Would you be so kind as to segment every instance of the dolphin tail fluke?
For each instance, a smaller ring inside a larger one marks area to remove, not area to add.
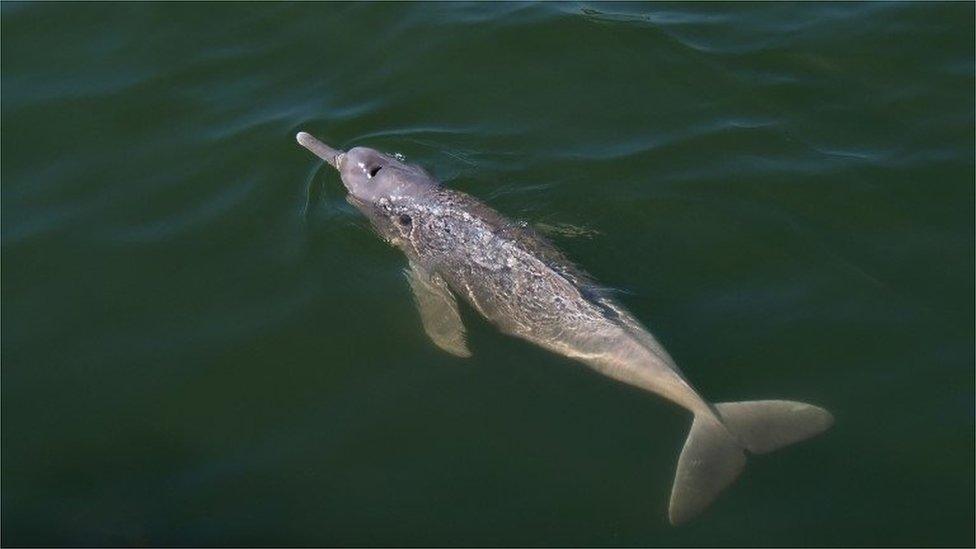
[[[671,496],[669,513],[670,523],[677,525],[691,519],[708,507],[725,487],[732,483],[743,469],[746,461],[746,450],[753,453],[765,453],[811,437],[829,428],[833,421],[831,414],[822,408],[800,402],[769,400],[721,403],[714,406],[722,421],[709,414],[697,414],[679,459]]]
[[[820,407],[800,402],[777,400],[720,403],[715,405],[724,423],[749,451],[757,454],[766,453],[809,438],[827,430],[833,423],[833,416],[826,410]]]
[[[695,418],[688,436],[679,458],[669,506],[669,521],[675,525],[686,522],[707,508],[723,489],[733,482],[745,466],[746,456],[743,448],[725,427],[714,416],[699,414]]]

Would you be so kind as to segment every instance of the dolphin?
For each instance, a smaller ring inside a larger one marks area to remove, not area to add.
[[[348,192],[347,200],[367,217],[380,237],[401,250],[408,259],[406,273],[425,331],[436,347],[459,357],[470,357],[456,295],[465,301],[499,330],[580,362],[606,376],[661,396],[693,413],[691,429],[679,457],[669,503],[669,521],[676,526],[701,513],[743,470],[748,454],[763,454],[811,437],[828,429],[834,420],[827,410],[810,404],[781,400],[767,400],[715,403],[704,400],[657,339],[590,277],[535,231],[509,220],[469,194],[445,188],[422,168],[369,148],[357,147],[345,152],[328,146],[306,132],[298,132],[296,141],[337,170]]]

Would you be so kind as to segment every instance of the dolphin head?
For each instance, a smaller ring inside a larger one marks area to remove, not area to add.
[[[394,157],[366,147],[356,147],[338,156],[336,162],[343,183],[351,195],[357,199],[369,203],[375,203],[383,199],[394,201],[404,198],[419,197],[438,185],[421,167],[404,163]]]
[[[427,193],[437,188],[438,184],[428,173],[418,166],[405,163],[394,157],[366,147],[356,147],[346,152],[329,147],[306,132],[299,132],[296,137],[298,142],[339,171],[340,177],[348,192],[347,200],[365,214],[384,238],[393,240],[409,229],[416,205]]]

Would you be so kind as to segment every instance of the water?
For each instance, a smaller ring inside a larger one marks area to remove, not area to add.
[[[97,4],[5,4],[2,8],[2,540],[4,544],[567,545],[973,545],[974,541],[974,4]],[[706,515],[680,529],[666,523],[667,496],[689,416],[666,402],[594,375],[576,364],[504,336],[465,309],[474,357],[463,361],[441,353],[424,338],[401,271],[404,259],[373,236],[344,198],[335,175],[293,141],[300,128],[343,148],[361,144],[399,153],[512,217],[540,227],[654,330],[703,393],[715,401],[777,397],[816,402],[835,412],[837,424],[825,437],[758,459]]]

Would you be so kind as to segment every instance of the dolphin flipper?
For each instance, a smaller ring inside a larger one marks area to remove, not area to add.
[[[470,357],[472,353],[466,345],[465,329],[460,316],[456,299],[440,276],[426,272],[413,263],[405,272],[414,295],[415,301],[419,310],[424,330],[436,346],[453,355],[464,358]]]

